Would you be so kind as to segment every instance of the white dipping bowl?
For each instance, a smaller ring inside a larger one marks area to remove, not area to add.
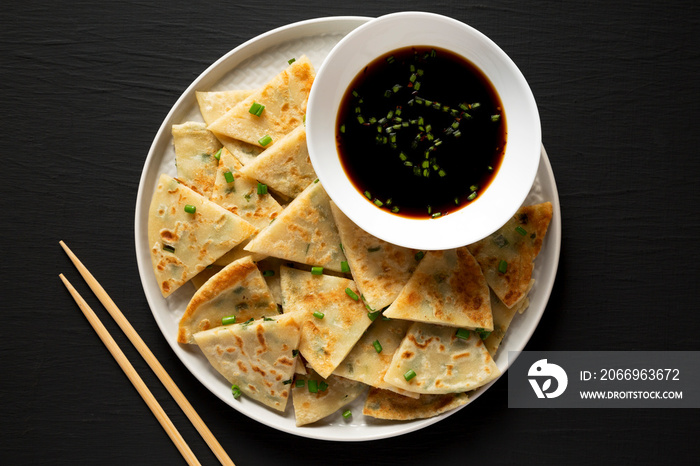
[[[537,172],[541,148],[541,127],[535,99],[524,77],[512,60],[490,39],[470,26],[449,17],[423,12],[402,12],[387,15],[371,20],[348,34],[332,50],[319,69],[309,97],[306,119],[307,141],[311,161],[320,180],[330,197],[347,216],[365,231],[383,240],[401,246],[422,250],[440,250],[460,247],[477,241],[489,235],[506,223],[522,204],[531,188]],[[352,184],[342,165],[336,145],[336,119],[341,102],[348,87],[362,69],[375,59],[391,51],[410,46],[431,46],[449,50],[465,58],[477,66],[490,81],[500,97],[507,124],[507,141],[502,163],[489,187],[471,203],[445,216],[421,219],[404,217],[376,207]]]

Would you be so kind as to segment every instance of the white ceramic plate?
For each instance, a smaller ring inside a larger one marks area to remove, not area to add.
[[[430,419],[405,422],[386,422],[361,415],[364,401],[361,396],[350,405],[353,415],[348,421],[339,415],[333,415],[311,426],[296,427],[291,401],[286,412],[281,414],[244,397],[238,400],[233,400],[229,383],[212,368],[196,346],[178,344],[176,340],[179,321],[194,291],[193,287],[186,285],[164,300],[153,275],[147,237],[148,209],[160,173],[176,174],[174,153],[170,129],[172,125],[191,120],[201,121],[195,96],[195,90],[251,89],[262,85],[287,66],[287,59],[306,54],[317,69],[333,46],[350,31],[369,20],[363,17],[333,17],[304,21],[279,28],[257,37],[237,47],[210,66],[188,87],[169,112],[154,139],[143,169],[136,203],[135,226],[135,242],[138,266],[145,294],[155,319],[168,343],[189,371],[214,394],[230,406],[248,417],[278,430],[309,438],[339,441],[364,441],[396,436],[423,428],[443,419],[457,410]],[[533,203],[550,200],[554,207],[554,216],[534,270],[535,285],[530,294],[531,306],[524,314],[516,316],[495,359],[502,372],[508,368],[508,351],[522,350],[534,331],[545,309],[555,278],[559,257],[561,237],[560,206],[554,176],[546,153],[543,147],[537,177],[525,203]],[[480,388],[469,401],[474,402],[491,384]]]

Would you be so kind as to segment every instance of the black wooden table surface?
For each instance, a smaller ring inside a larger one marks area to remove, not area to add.
[[[700,117],[700,13],[694,2],[589,1],[579,2],[496,0],[488,2],[360,1],[338,7],[322,1],[249,3],[241,2],[54,2],[29,0],[4,4],[0,16],[1,162],[0,179],[2,232],[1,293],[0,464],[183,464],[182,458],[88,324],[57,277],[63,271],[96,310],[204,465],[217,463],[207,446],[79,277],[57,243],[63,238],[98,278],[238,465],[307,464],[695,464],[700,450],[696,438],[700,418],[696,410],[654,409],[516,410],[507,406],[507,374],[471,406],[435,425],[400,437],[360,443],[338,443],[306,439],[275,431],[241,415],[216,398],[189,373],[169,347],[149,310],[137,271],[134,241],[134,209],[141,170],[155,133],[180,94],[210,64],[236,46],[268,30],[297,21],[324,16],[353,15],[375,16],[401,10],[425,10],[452,16],[486,33],[510,55],[529,81],[539,106],[545,145],[557,180],[562,209],[562,249],[557,278],[545,314],[527,349],[548,350],[699,350],[700,316],[697,305],[700,216],[698,132]]]

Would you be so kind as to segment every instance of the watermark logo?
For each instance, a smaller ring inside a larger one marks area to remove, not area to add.
[[[700,351],[508,351],[508,406],[514,408],[700,408]]]
[[[547,359],[541,359],[532,364],[528,372],[528,380],[538,398],[555,398],[559,396],[565,391],[568,384],[568,378],[566,372],[559,366],[555,364],[547,362]],[[551,392],[553,378],[556,382],[556,388]]]

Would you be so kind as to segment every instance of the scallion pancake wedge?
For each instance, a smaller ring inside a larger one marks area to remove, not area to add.
[[[217,135],[217,137],[227,150],[228,149],[233,155],[239,161],[244,165],[250,163],[263,152],[263,148],[236,139],[221,135]]]
[[[205,124],[200,122],[187,122],[182,124],[172,126],[173,143],[175,151],[177,174],[177,178],[195,191],[209,198],[213,188],[218,165],[215,155],[222,146],[214,134],[207,130]]]
[[[359,298],[358,292],[353,282],[348,279],[323,274],[319,275],[281,265],[280,271],[281,285],[284,312],[303,313],[302,335],[298,350],[310,366],[323,377],[328,377],[344,359],[372,322],[367,314],[367,310]],[[351,295],[358,297],[356,301]]]
[[[300,333],[299,325],[294,314],[285,314],[246,323],[229,325],[200,332],[194,334],[195,341],[211,364],[231,384],[237,386],[244,395],[279,411],[284,411],[288,400],[296,362],[296,357],[292,355],[298,344]]]
[[[280,269],[283,263],[283,261],[277,258],[271,257],[267,257],[257,262],[258,268],[262,273],[273,297],[276,303],[281,306],[283,305],[281,288]]]
[[[493,322],[489,297],[489,290],[478,263],[465,247],[442,251],[428,251],[397,298],[383,313],[388,317],[471,329],[482,328],[489,331],[493,329]]]
[[[269,194],[258,194],[258,182],[241,173],[242,163],[232,155],[228,149],[224,148],[221,153],[218,170],[211,200],[244,219],[257,228],[256,233],[270,224],[282,210],[280,204]],[[267,255],[252,253],[244,249],[254,236],[253,235],[216,261],[216,264],[224,266],[245,256],[250,256],[257,261],[263,259]]]
[[[552,205],[549,201],[539,204],[521,207],[516,213],[504,226],[488,237],[467,246],[478,262],[489,285],[504,304],[510,308],[526,296],[534,266],[533,262],[539,253],[552,216]]]
[[[372,309],[379,310],[385,308],[394,301],[408,281],[418,264],[417,251],[405,248],[383,241],[364,231],[352,221],[331,201],[331,208],[352,276],[365,301]]]
[[[244,257],[251,257],[255,261],[261,260],[267,256],[260,254],[252,253],[244,249],[246,245],[251,241],[255,234],[254,232],[251,236],[236,246],[228,252],[215,261],[215,265],[223,267],[231,263]]]
[[[417,398],[408,397],[389,391],[370,387],[363,410],[363,415],[381,419],[403,421],[433,417],[442,413],[466,404],[469,400],[467,393],[456,393],[436,395],[421,395]]]
[[[338,367],[334,370],[333,374],[363,383],[371,386],[394,391],[410,397],[418,397],[418,394],[399,389],[384,382],[383,377],[391,362],[394,353],[401,343],[411,322],[397,319],[386,319],[377,315],[374,321]]]
[[[215,265],[210,265],[202,271],[190,279],[190,281],[196,290],[200,288],[213,276],[220,271],[223,267]]]
[[[491,289],[491,299],[492,311],[494,322],[494,329],[484,341],[484,343],[491,356],[494,357],[516,313],[522,313],[529,305],[529,300],[527,296],[519,301],[511,308],[506,307],[495,294]],[[531,280],[530,288],[535,281]]]
[[[254,227],[244,220],[207,199],[168,175],[162,173],[150,204],[148,223],[148,238],[155,278],[165,298],[220,257],[250,236],[255,231]],[[188,205],[188,210],[195,209],[194,214],[185,210]]]
[[[333,414],[359,397],[365,391],[366,385],[340,377],[332,375],[327,378],[323,378],[314,372],[310,370],[307,375],[301,376],[297,375],[292,392],[292,398],[295,414],[296,426],[302,426],[316,422]]]
[[[440,394],[466,392],[477,388],[498,377],[500,372],[477,332],[470,332],[467,339],[458,338],[456,328],[433,324],[415,323],[409,329],[406,336],[395,353],[389,368],[384,376],[386,382],[402,389],[423,394]]]
[[[211,124],[253,93],[253,90],[238,90],[212,91],[196,91],[195,94],[200,112],[206,124]]]
[[[193,334],[201,331],[220,326],[224,317],[235,317],[237,323],[244,322],[251,318],[255,319],[278,314],[277,305],[274,301],[263,276],[252,259],[248,256],[231,263],[211,278],[201,287],[197,290],[191,299],[179,323],[178,338],[179,343],[194,343]]]
[[[243,166],[225,147],[221,153],[219,164],[210,200],[218,204],[242,218],[260,230],[268,226],[278,215],[282,211],[282,207],[270,194],[264,193],[258,194],[258,181],[242,173]]]
[[[314,68],[306,56],[301,56],[261,88],[256,90],[248,97],[212,123],[207,127],[216,134],[226,136],[252,144],[267,148],[271,147],[285,135],[303,123],[309,94],[315,75]],[[264,105],[264,111],[258,116],[249,111],[253,103]],[[271,140],[266,144],[259,142],[267,135]]]
[[[196,92],[196,96],[199,106],[200,112],[206,124],[209,125],[222,116],[236,105],[252,94],[253,90],[230,90],[226,91]],[[217,138],[230,152],[239,161],[244,164],[252,162],[264,150],[262,148],[218,133]]]
[[[342,262],[346,260],[340,245],[340,238],[330,208],[330,199],[319,181],[309,186],[286,207],[270,225],[258,233],[255,238],[244,248],[248,251],[275,257],[285,260],[315,266],[319,266],[338,272],[342,271]]]
[[[317,178],[316,174],[311,163],[306,141],[306,127],[302,124],[284,136],[275,144],[242,168],[242,173],[267,185],[273,190],[291,199],[295,197]]]

